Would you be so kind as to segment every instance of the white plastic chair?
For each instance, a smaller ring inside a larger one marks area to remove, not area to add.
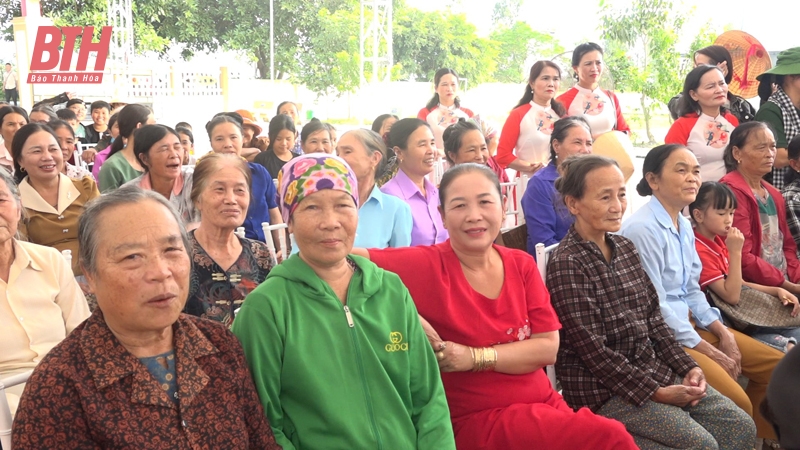
[[[12,415],[5,391],[6,387],[10,388],[27,382],[33,371],[32,370],[9,377],[0,381],[0,442],[3,450],[11,450]]]
[[[234,232],[237,236],[241,238],[245,238],[245,227],[237,227],[236,231]]]
[[[539,243],[535,245],[537,267],[543,281],[546,281],[546,267],[550,254],[557,248],[559,244],[555,244],[545,247],[543,243]],[[556,389],[556,377],[554,365],[548,365],[546,368],[547,375],[554,389]]]
[[[505,230],[524,224],[525,220],[521,202],[522,197],[527,187],[529,179],[527,175],[523,174],[517,177],[512,181],[504,183],[500,183],[501,189],[506,189],[506,198],[505,203],[507,220],[504,225]]]
[[[95,144],[85,144],[78,142],[76,145],[76,149],[74,153],[75,166],[81,167],[87,170],[89,169],[88,165],[81,157],[82,153],[86,150],[95,148]]]
[[[439,157],[434,162],[434,166],[433,171],[430,176],[432,177],[432,181],[435,186],[439,186],[440,183],[445,171],[450,167],[446,159]]]
[[[265,242],[267,245],[271,255],[277,260],[277,255],[275,243],[271,232],[275,230],[283,230],[289,227],[286,223],[271,225],[267,222],[263,222],[262,227],[265,237]],[[281,250],[281,256],[284,261],[287,257],[287,249],[285,233],[281,232],[279,235],[279,239]]]

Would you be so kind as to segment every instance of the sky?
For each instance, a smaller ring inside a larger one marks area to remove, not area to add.
[[[726,28],[746,31],[758,39],[768,51],[779,51],[788,48],[800,46],[800,35],[797,31],[797,21],[800,5],[796,0],[783,0],[775,3],[766,2],[764,7],[753,7],[759,3],[751,0],[728,0],[724,2],[711,0],[673,0],[675,5],[687,11],[693,10],[685,24],[681,44],[687,50],[696,32],[706,23],[710,21],[713,27],[721,32]],[[520,18],[537,31],[550,32],[567,48],[589,40],[598,40],[597,20],[599,15],[599,0],[570,0],[566,2],[544,2],[540,0],[524,0]],[[477,26],[481,35],[488,35],[491,31],[491,16],[494,0],[452,0],[455,12],[466,12],[469,21]],[[408,5],[427,11],[443,8],[444,1],[432,2],[428,0],[406,0]],[[622,7],[631,2],[626,0],[605,0],[611,5]],[[785,4],[783,12],[776,4]],[[569,15],[566,10],[580,12]]]

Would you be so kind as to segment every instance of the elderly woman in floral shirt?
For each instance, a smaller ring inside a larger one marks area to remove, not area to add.
[[[189,233],[192,268],[189,297],[184,311],[189,314],[223,323],[229,327],[233,321],[235,312],[241,305],[247,295],[266,279],[275,262],[264,242],[237,236],[234,231],[243,224],[250,203],[252,179],[250,168],[244,158],[231,154],[210,153],[201,158],[194,169],[191,199],[200,215],[200,226]]]
[[[12,441],[15,449],[96,449],[105,448],[169,449],[278,449],[253,385],[240,343],[223,325],[181,314],[188,292],[190,266],[186,233],[171,204],[159,194],[126,185],[93,201],[81,217],[79,235],[81,246],[80,262],[90,286],[96,294],[99,309],[50,352],[35,369],[22,396],[13,429]]]

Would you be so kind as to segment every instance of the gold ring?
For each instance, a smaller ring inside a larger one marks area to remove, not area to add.
[[[444,359],[444,353],[441,351],[436,353],[437,359],[441,361],[442,360]]]

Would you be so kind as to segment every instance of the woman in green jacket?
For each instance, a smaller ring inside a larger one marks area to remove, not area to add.
[[[455,449],[450,417],[436,359],[423,331],[412,299],[397,275],[383,270],[364,258],[351,255],[358,218],[358,192],[355,175],[343,159],[327,154],[310,154],[286,163],[278,178],[280,205],[300,251],[271,271],[267,279],[247,297],[233,324],[233,331],[241,341],[261,399],[278,442],[285,450],[298,449]]]

